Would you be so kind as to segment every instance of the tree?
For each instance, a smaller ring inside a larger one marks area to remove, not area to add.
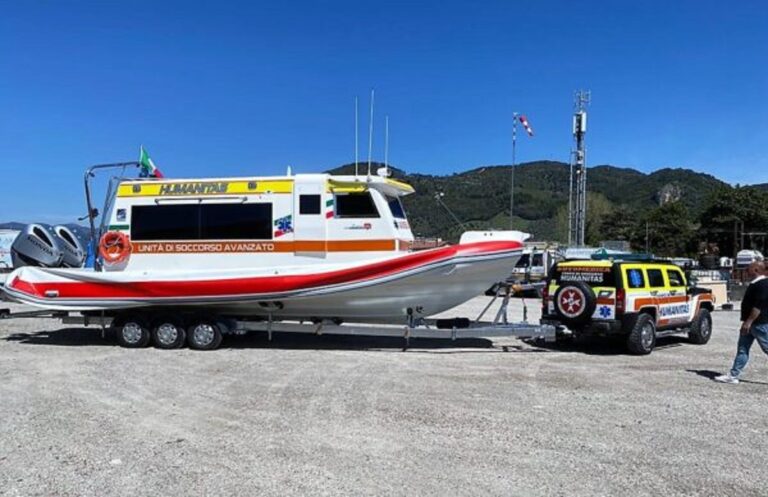
[[[768,193],[750,187],[738,187],[734,188],[724,187],[715,192],[708,200],[707,205],[700,217],[701,228],[700,233],[702,239],[719,245],[722,254],[733,254],[739,241],[734,239],[735,232],[768,232]]]
[[[676,257],[695,254],[697,247],[696,239],[697,225],[691,221],[688,210],[680,200],[666,203],[650,212],[645,221],[648,225],[648,231],[651,251],[656,255],[671,257]]]

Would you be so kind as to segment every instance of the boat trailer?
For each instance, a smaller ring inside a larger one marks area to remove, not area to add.
[[[478,316],[473,321],[467,318],[431,319],[414,317],[410,309],[406,321],[403,325],[392,324],[338,323],[328,320],[314,322],[277,320],[270,313],[264,320],[242,320],[221,316],[221,322],[225,330],[223,334],[240,335],[253,331],[266,332],[269,340],[273,339],[273,333],[296,333],[320,335],[339,335],[369,337],[400,337],[404,339],[404,350],[410,347],[410,339],[415,338],[448,339],[453,341],[472,338],[508,337],[542,339],[548,342],[554,342],[556,338],[556,329],[553,325],[527,323],[527,309],[524,304],[524,321],[511,323],[508,319],[508,305],[513,292],[511,287],[507,287],[493,297]],[[29,311],[12,313],[9,309],[0,309],[0,319],[43,318],[60,319],[63,324],[86,326],[100,326],[104,338],[113,318],[107,316],[74,314],[66,311]],[[492,320],[481,321],[498,299],[502,301]]]

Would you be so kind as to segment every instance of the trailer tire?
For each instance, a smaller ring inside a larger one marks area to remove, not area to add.
[[[629,317],[626,325],[629,332],[627,336],[626,346],[630,353],[637,355],[645,355],[650,354],[655,346],[656,340],[656,329],[653,316],[646,313],[639,313]]]
[[[144,320],[137,316],[130,315],[122,318],[118,318],[113,326],[115,328],[117,340],[120,346],[127,348],[143,348],[149,345],[151,338],[151,333],[149,328]]]
[[[222,340],[222,333],[218,324],[211,320],[198,320],[188,327],[187,332],[187,342],[190,348],[197,350],[212,350],[218,348]]]
[[[688,335],[689,339],[692,343],[702,345],[707,343],[711,337],[712,331],[712,318],[709,310],[705,308],[701,308],[697,313],[691,325]]]
[[[186,332],[183,326],[176,320],[172,318],[161,318],[156,320],[152,329],[152,341],[157,348],[164,349],[173,349],[180,348],[186,343]]]

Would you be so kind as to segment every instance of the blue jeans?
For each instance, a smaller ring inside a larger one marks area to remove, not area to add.
[[[768,324],[752,325],[749,335],[739,335],[737,354],[730,372],[730,376],[738,378],[747,364],[749,357],[749,350],[756,339],[763,351],[768,355]]]

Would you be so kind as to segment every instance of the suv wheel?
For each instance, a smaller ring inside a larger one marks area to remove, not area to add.
[[[653,317],[649,314],[643,313],[632,315],[628,320],[626,324],[629,331],[627,338],[627,348],[631,353],[639,355],[645,355],[650,354],[655,346],[656,340],[656,329]]]
[[[712,333],[712,320],[711,315],[708,309],[702,308],[697,313],[692,323],[688,334],[689,340],[693,343],[702,345],[708,342]]]

